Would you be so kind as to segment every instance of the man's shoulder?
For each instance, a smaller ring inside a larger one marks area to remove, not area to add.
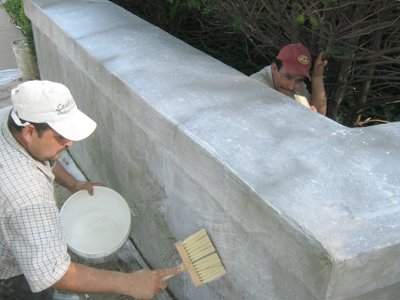
[[[2,164],[0,171],[0,202],[4,209],[13,211],[21,209],[25,207],[39,205],[47,204],[54,202],[53,190],[43,173],[33,167],[31,168],[16,169],[22,165],[14,165],[14,168],[9,165]]]
[[[6,120],[7,119],[10,112],[12,108],[12,106],[5,106],[7,107],[0,108],[0,121]]]
[[[0,192],[1,202],[6,201],[11,201],[18,206],[29,205],[28,203],[40,197],[49,198],[52,194],[52,188],[46,175],[46,174],[41,171],[32,159],[14,147],[2,138],[0,140]],[[21,200],[25,203],[20,203]]]
[[[256,80],[268,85],[269,86],[272,88],[273,88],[273,81],[272,76],[271,65],[267,65],[269,66],[266,66],[259,71],[251,75],[250,74],[250,78],[256,79]]]
[[[4,128],[7,127],[8,119],[8,117],[12,108],[12,106],[8,106],[0,109],[0,137],[1,141],[0,142],[3,143],[5,139],[4,138],[5,131],[9,128]]]

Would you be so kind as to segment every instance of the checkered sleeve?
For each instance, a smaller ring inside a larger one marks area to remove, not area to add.
[[[70,261],[65,240],[63,236],[57,207],[49,203],[41,203],[24,207],[18,210],[8,217],[3,223],[6,228],[8,244],[17,261],[22,272],[25,276],[33,292],[38,292],[50,287],[61,279],[69,267]]]

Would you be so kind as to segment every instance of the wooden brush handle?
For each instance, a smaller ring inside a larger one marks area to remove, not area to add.
[[[183,263],[178,266],[179,271],[180,272],[172,275],[169,275],[162,278],[163,281],[165,281],[182,273],[186,271],[187,270],[184,264]]]

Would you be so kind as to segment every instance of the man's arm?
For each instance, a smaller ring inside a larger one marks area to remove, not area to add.
[[[159,270],[143,270],[132,273],[126,273],[97,269],[72,262],[64,276],[57,283],[53,285],[54,288],[65,291],[87,293],[93,292],[112,293],[127,295],[141,299],[151,299],[157,294],[166,288],[167,285],[163,278],[179,273],[179,269],[175,268]]]
[[[79,181],[74,178],[62,165],[58,160],[53,168],[53,173],[55,176],[55,181],[69,190],[69,191],[74,192],[85,189],[89,192],[89,194],[93,195],[93,186],[98,185],[102,185],[99,183],[92,183],[84,181]]]
[[[327,107],[327,98],[324,85],[324,70],[327,64],[327,60],[323,58],[323,52],[321,52],[317,58],[314,64],[313,72],[311,78],[312,91],[311,98],[311,105],[315,107],[318,112],[323,115],[326,115]]]

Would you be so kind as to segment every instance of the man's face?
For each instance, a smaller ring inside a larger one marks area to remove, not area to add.
[[[272,73],[274,84],[274,89],[290,97],[293,97],[293,94],[299,91],[305,79],[304,75],[292,74],[290,73],[282,66],[279,71],[275,63],[272,63]]]
[[[36,159],[40,161],[52,160],[56,160],[60,157],[63,150],[71,146],[72,146],[73,142],[63,137],[54,130],[50,128],[44,131],[40,136],[36,130],[33,125],[28,125],[33,127],[30,137],[27,143],[27,151]]]

